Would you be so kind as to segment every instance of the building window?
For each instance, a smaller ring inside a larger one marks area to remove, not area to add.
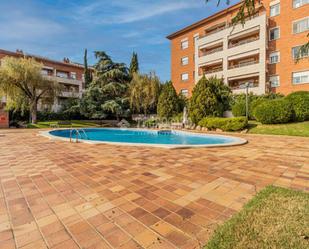
[[[181,49],[187,49],[189,45],[189,43],[188,39],[181,41]]]
[[[76,73],[75,72],[71,72],[70,75],[71,78],[75,80],[76,80],[77,76],[76,78]]]
[[[187,81],[189,77],[188,73],[183,73],[185,74],[181,74],[181,80],[183,81]]]
[[[293,0],[293,8],[298,8],[303,6],[309,3],[309,0]]]
[[[275,27],[275,28],[270,29],[270,40],[276,40],[280,38],[280,29],[279,27]]]
[[[271,84],[271,87],[276,87],[280,86],[280,80],[279,75],[272,75],[274,76],[270,76],[269,80]]]
[[[187,65],[189,61],[187,60],[189,60],[188,57],[184,57],[182,58],[181,59],[181,64],[183,65]]]
[[[270,64],[275,64],[280,62],[280,52],[272,52],[274,53],[270,53],[269,60],[270,58]]]
[[[277,4],[270,6],[270,15],[271,17],[276,16],[280,14],[280,3],[277,3]]]
[[[41,72],[41,74],[45,76],[49,75],[49,73],[47,69],[42,69]]]
[[[293,33],[295,34],[307,31],[308,29],[309,31],[309,17],[306,18],[298,21],[293,22]]]
[[[292,80],[293,84],[300,84],[309,83],[309,71],[304,71],[300,72],[296,72],[292,73]]]
[[[299,54],[299,59],[304,58],[309,56],[309,50],[302,51],[302,53],[299,52],[301,47],[302,46],[295,46],[297,47],[293,47],[292,50],[292,55],[293,59],[296,59],[298,56]]]
[[[62,78],[68,78],[68,73],[62,72],[57,71],[56,76]]]
[[[180,93],[184,96],[186,96],[187,97],[189,93],[188,89],[181,89]]]

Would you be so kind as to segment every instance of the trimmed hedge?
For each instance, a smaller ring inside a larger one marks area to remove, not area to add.
[[[44,121],[61,120],[86,120],[89,118],[86,118],[82,115],[79,113],[60,112],[55,112],[43,111],[39,112],[38,111],[37,117],[38,121]]]
[[[250,93],[248,97],[249,99],[249,119],[255,119],[254,115],[253,115],[255,107],[267,100],[282,98],[283,98],[283,95],[275,93],[271,93],[262,95],[255,95],[251,93]],[[234,98],[232,104],[232,112],[235,117],[239,117],[247,115],[246,114],[246,95],[244,94],[240,94],[238,95],[234,95]]]
[[[293,119],[293,107],[290,101],[289,101],[284,98],[282,99],[277,99],[265,101],[264,102],[259,104],[254,110],[254,116],[257,120],[257,121],[262,123],[263,124],[272,124],[287,123]]]
[[[238,131],[242,130],[246,128],[248,124],[248,121],[246,117],[223,118],[216,117],[210,118],[212,117],[205,117],[207,118],[203,118],[199,123],[199,126],[208,128],[210,130],[220,129],[224,131]]]
[[[294,112],[294,118],[293,116],[294,121],[302,122],[303,121],[309,120],[309,91],[300,91],[289,94],[286,98],[286,100],[288,100],[291,104],[293,108]]]

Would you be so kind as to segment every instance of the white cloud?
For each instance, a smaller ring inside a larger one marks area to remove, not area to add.
[[[11,39],[17,40],[22,39],[23,41],[31,39],[31,40],[36,39],[46,39],[54,35],[58,35],[64,32],[65,28],[56,22],[46,19],[42,17],[34,16],[30,16],[25,13],[18,11],[12,11],[9,13],[2,13],[0,19],[0,29],[3,34],[2,39],[13,40]]]
[[[98,1],[94,3],[89,4],[76,7],[75,12],[73,9],[73,18],[79,21],[84,22],[91,22],[97,24],[122,24],[135,22],[151,18],[156,16],[163,15],[169,13],[186,9],[196,8],[201,6],[200,2],[195,0],[191,1],[185,0],[174,0],[164,1],[162,0],[153,2],[151,1],[125,0],[127,1],[114,2],[110,3],[106,1]]]

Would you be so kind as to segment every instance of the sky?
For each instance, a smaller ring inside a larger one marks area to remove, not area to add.
[[[0,8],[1,12],[0,19],[0,48],[12,51],[21,48],[24,52],[43,56],[57,60],[61,60],[66,57],[75,62],[83,63],[84,48],[88,48],[88,64],[95,64],[95,59],[92,51],[105,51],[115,61],[129,64],[133,51],[138,53],[140,70],[143,74],[154,70],[163,82],[170,79],[170,43],[166,36],[227,7],[225,0],[221,0],[221,4],[217,7],[217,0],[211,0],[206,5],[205,0],[87,0],[0,0]],[[231,0],[230,5],[239,1]]]

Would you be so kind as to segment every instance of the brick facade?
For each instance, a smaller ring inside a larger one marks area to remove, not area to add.
[[[27,58],[33,58],[37,61],[42,64],[42,72],[44,76],[51,80],[57,81],[62,87],[62,90],[56,98],[52,107],[52,111],[59,111],[63,103],[67,100],[71,98],[80,98],[85,87],[83,73],[84,75],[84,66],[80,64],[70,62],[66,57],[63,61],[57,61],[46,58],[39,56],[27,54],[20,50],[16,50],[16,52],[13,52],[0,49],[0,60],[8,56],[18,58],[26,57]],[[40,103],[38,108],[42,110],[48,108],[44,103]]]
[[[296,72],[300,71],[309,70],[309,62],[308,58],[301,59],[297,64],[292,56],[292,47],[304,44],[308,41],[307,35],[308,31],[297,34],[293,34],[293,30],[292,25],[293,21],[301,19],[309,16],[309,4],[303,6],[298,8],[293,8],[293,0],[277,0],[273,1],[265,0],[256,8],[259,14],[265,14],[267,17],[266,27],[267,31],[267,40],[265,43],[266,51],[266,58],[260,58],[260,60],[266,60],[265,78],[267,82],[260,82],[260,84],[265,84],[265,92],[270,91],[286,94],[294,91],[303,90],[309,90],[309,82],[304,84],[292,84],[292,72]],[[208,28],[213,27],[223,22],[230,23],[232,18],[238,12],[239,4],[237,4],[228,8],[172,34],[167,37],[171,42],[171,78],[177,93],[184,89],[189,90],[189,95],[197,81],[195,73],[197,67],[195,59],[196,55],[195,46],[195,37],[199,37],[203,36]],[[269,29],[280,25],[280,38],[274,41],[269,41]],[[276,64],[269,64],[269,54],[275,51],[280,51],[280,62]],[[280,3],[280,14],[270,18],[270,5],[275,3]],[[274,75],[279,75],[280,79],[280,86],[276,87],[270,87],[269,81],[269,77]],[[184,39],[188,39],[188,48],[184,49],[181,48],[181,43]],[[180,59],[187,56],[189,60],[187,65],[182,65]],[[188,73],[188,80],[183,81],[180,76],[185,73]],[[247,46],[250,50],[250,45],[242,45]]]

